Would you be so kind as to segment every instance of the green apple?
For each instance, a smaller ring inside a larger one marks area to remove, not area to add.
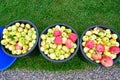
[[[74,49],[78,47],[77,46],[76,43],[73,43],[73,47]]]
[[[115,46],[118,46],[119,48],[120,44],[119,41],[118,43],[117,41],[115,44]]]
[[[68,58],[70,55],[71,54],[64,54],[64,58]]]
[[[43,40],[48,38],[47,37],[45,34],[42,34],[41,36],[41,40],[42,38]]]
[[[30,46],[32,48],[34,45],[31,41],[29,44],[29,48]]]
[[[117,58],[117,55],[115,54],[111,54],[111,58],[113,59]]]
[[[26,24],[25,26],[28,30],[29,29],[31,28],[30,24]]]
[[[63,32],[62,35],[62,37],[67,38],[67,36],[68,36],[66,32]]]
[[[92,54],[90,53],[86,53],[86,55],[88,58],[92,58]]]
[[[55,52],[56,57],[60,57],[61,53],[57,52]]]
[[[111,34],[111,30],[110,29],[106,29],[105,32],[107,34]]]
[[[11,54],[16,54],[18,52],[15,50],[11,52],[13,53]]]
[[[94,40],[98,37],[95,35],[91,35],[90,38],[92,40]]]
[[[66,46],[62,46],[62,50],[67,51],[68,49]]]
[[[20,27],[24,28],[25,26],[25,24],[21,23]]]
[[[103,38],[105,35],[105,33],[101,32],[98,33],[99,37]]]
[[[104,55],[111,57],[111,53],[107,51],[104,51]]]
[[[105,37],[103,37],[102,40],[103,42],[108,43],[109,42],[109,38]]]
[[[60,60],[62,60],[64,59],[64,55],[60,55],[59,59],[60,57]]]
[[[53,33],[53,30],[52,29],[48,29],[48,33]]]
[[[66,29],[66,27],[65,26],[61,26],[61,31],[65,31]]]
[[[72,53],[74,53],[75,49],[73,48],[71,48],[70,51]]]
[[[49,53],[53,53],[54,51],[54,49],[49,49]]]
[[[92,35],[92,31],[87,31],[85,34],[85,35],[90,36]]]
[[[10,26],[6,29],[8,29],[8,31],[12,31],[12,27]]]
[[[60,25],[56,25],[55,28],[56,29],[60,30]]]
[[[19,55],[22,53],[22,50],[16,50],[16,54]]]
[[[111,38],[113,36],[110,34],[106,34],[106,37]]]
[[[82,46],[86,47],[85,46],[85,43],[87,42],[82,42]]]
[[[72,30],[70,29],[66,29],[66,31],[68,34],[72,33]]]
[[[16,22],[18,23],[15,23],[15,26],[18,27],[20,26],[20,23]]]
[[[90,54],[91,52],[91,54],[95,52],[95,50],[94,49],[90,49],[89,52]]]
[[[12,31],[16,31],[17,29],[16,25],[12,25]]]
[[[25,54],[27,51],[26,50],[22,50],[22,54]]]
[[[45,51],[45,48],[44,47],[40,47],[41,52],[42,51]]]
[[[32,37],[33,41],[34,40],[37,38],[36,34],[33,34]]]
[[[46,50],[45,49],[44,54],[49,54],[49,52],[50,51]]]
[[[100,60],[95,60],[96,63],[100,63]]]
[[[57,56],[53,53],[48,56],[52,59],[55,59],[56,57]]]
[[[63,39],[62,37],[62,43],[65,44],[67,40],[68,39],[64,37]]]
[[[1,39],[1,44],[4,45],[5,45],[9,42],[8,41],[7,42],[4,38],[2,41]]]
[[[83,36],[82,40],[85,41],[89,40],[89,37],[87,36]]]
[[[116,40],[118,38],[117,34],[112,34],[111,37]]]
[[[21,27],[19,27],[18,30],[18,32],[23,32],[23,28]]]
[[[62,45],[58,45],[57,48],[59,50],[63,49],[62,48]]]
[[[88,49],[90,48],[84,47],[83,51],[86,53],[90,50]]]

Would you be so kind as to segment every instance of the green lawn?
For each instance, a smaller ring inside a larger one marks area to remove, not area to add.
[[[1,26],[5,26],[6,25],[12,21],[19,19],[24,19],[32,21],[37,27],[39,31],[39,33],[49,25],[55,23],[61,22],[62,23],[66,23],[70,25],[78,32],[79,36],[81,36],[82,32],[89,26],[96,24],[103,24],[109,26],[119,33],[120,35],[120,4],[119,0],[0,0],[0,24]],[[26,56],[18,59],[17,60],[13,66],[9,69],[19,68],[17,69],[28,69],[37,70],[35,69],[42,70],[76,70],[74,69],[83,70],[89,68],[97,68],[97,67],[91,64],[84,59],[81,55],[82,55],[80,50],[77,55],[71,60],[65,63],[53,63],[48,61],[42,57],[42,56],[38,50],[38,48],[36,48],[33,52]],[[120,62],[116,65],[120,66]]]

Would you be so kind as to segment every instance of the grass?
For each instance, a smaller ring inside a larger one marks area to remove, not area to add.
[[[1,0],[0,5],[0,24],[1,26],[5,26],[6,25],[12,21],[19,19],[24,19],[32,21],[37,27],[39,31],[39,33],[49,25],[55,23],[61,22],[62,23],[66,23],[70,25],[78,32],[79,36],[81,36],[82,32],[89,26],[96,24],[103,24],[111,27],[112,28],[120,34],[120,9],[119,0]],[[67,62],[58,64],[59,63],[54,63],[50,62],[43,58],[39,51],[38,50],[37,46],[36,49],[30,54],[24,57],[20,58],[17,59],[17,60],[12,67],[9,68],[12,69],[16,68],[20,69],[43,70],[50,70],[54,71],[59,70],[83,70],[89,68],[97,68],[97,67],[91,64],[84,59],[83,58],[81,55],[81,51],[77,52],[80,54],[78,54],[71,60]],[[117,64],[119,67],[120,65],[119,63],[118,63]],[[81,57],[78,56],[80,55]]]

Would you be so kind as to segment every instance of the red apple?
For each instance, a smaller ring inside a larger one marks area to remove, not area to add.
[[[97,52],[95,52],[92,54],[92,58],[95,60],[100,60],[102,58],[102,54]]]
[[[103,44],[97,44],[96,47],[96,51],[99,52],[104,52],[105,50],[105,48]]]
[[[55,37],[54,42],[54,43],[60,45],[58,44],[62,44],[62,39],[59,35],[58,37]]]
[[[73,42],[75,42],[77,39],[77,35],[74,33],[70,33],[68,39],[69,39]]]
[[[113,54],[119,54],[120,52],[120,48],[117,46],[112,46],[109,48],[109,52]]]
[[[55,37],[60,36],[62,35],[60,34],[62,34],[60,30],[55,30],[53,33]]]
[[[93,48],[95,44],[93,40],[90,40],[86,41],[86,42],[85,46],[89,48]]]
[[[22,48],[17,42],[15,45],[15,49],[17,50],[21,50]]]
[[[67,49],[68,48],[72,48],[73,46],[73,42],[69,39],[68,39],[65,44],[66,44]]]
[[[108,67],[112,66],[113,64],[113,59],[111,57],[107,56],[103,56],[101,60],[100,61],[103,66]]]

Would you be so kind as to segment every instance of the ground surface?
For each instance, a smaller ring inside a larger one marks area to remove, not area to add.
[[[0,80],[120,80],[120,68],[116,66],[114,66],[110,68],[105,69],[107,68],[88,69],[83,71],[76,70],[62,71],[63,72],[59,71],[55,72],[47,71],[36,71],[26,70],[22,70],[14,69],[16,70],[11,70],[0,72]]]

